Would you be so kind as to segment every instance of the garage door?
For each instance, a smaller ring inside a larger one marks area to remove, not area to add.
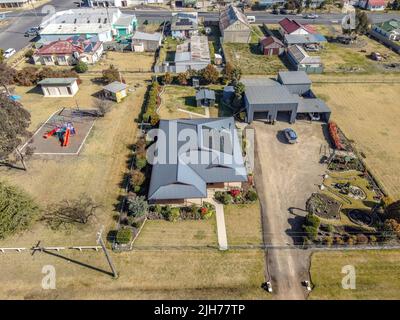
[[[254,115],[253,120],[255,121],[259,120],[257,121],[265,121],[269,120],[268,116],[268,112],[255,112]]]

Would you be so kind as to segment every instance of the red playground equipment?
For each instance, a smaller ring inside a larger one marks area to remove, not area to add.
[[[60,142],[62,147],[64,147],[68,146],[69,142],[70,136],[76,134],[76,130],[71,122],[66,122],[68,123],[65,123],[61,126],[57,126],[53,129],[44,134],[42,137],[46,139],[52,136],[57,136]]]

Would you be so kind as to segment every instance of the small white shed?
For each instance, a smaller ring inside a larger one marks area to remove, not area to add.
[[[47,97],[72,97],[78,92],[79,88],[77,81],[77,78],[45,78],[37,84],[40,85],[44,96]]]

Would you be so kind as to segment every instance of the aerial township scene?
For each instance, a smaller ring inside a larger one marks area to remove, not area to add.
[[[400,299],[400,0],[82,0],[0,0],[0,299],[68,299],[191,300],[195,299],[276,300]]]

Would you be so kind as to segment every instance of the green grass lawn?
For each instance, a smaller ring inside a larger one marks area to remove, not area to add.
[[[225,220],[227,231],[228,245],[262,245],[262,238],[261,217],[259,201],[253,204],[237,205],[228,205],[224,206]]]
[[[375,250],[373,251],[363,251],[317,252],[313,254],[311,264],[311,277],[314,288],[309,297],[311,299],[400,299],[400,251],[390,250]],[[356,275],[356,290],[346,290],[342,288],[342,278],[346,275],[341,273],[342,268],[347,265],[351,265],[355,267]]]
[[[253,43],[258,44],[260,39],[264,37],[265,36],[263,32],[257,24],[256,26],[252,26],[252,30],[250,39],[250,43]]]
[[[205,109],[202,107],[197,107],[195,97],[196,92],[195,88],[188,86],[171,85],[166,87],[162,97],[163,102],[163,106],[170,112],[175,112],[179,109],[183,109],[188,111],[197,113],[203,115],[205,114]]]
[[[241,69],[244,75],[276,75],[278,71],[287,70],[287,68],[280,58],[277,56],[264,56],[259,49],[258,43],[243,44],[241,43],[224,43],[224,51],[226,59]]]
[[[192,220],[172,222],[163,220],[158,220],[146,221],[141,233],[135,242],[134,246],[139,248],[144,246],[165,247],[206,246],[217,246],[216,224],[214,216],[208,220]]]

